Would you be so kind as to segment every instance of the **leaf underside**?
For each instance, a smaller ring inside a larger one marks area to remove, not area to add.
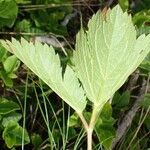
[[[108,11],[105,18],[102,13],[98,12],[91,19],[88,24],[88,30],[85,32],[82,27],[80,32],[78,33],[76,43],[76,50],[74,53],[74,57],[73,59],[78,78],[80,79],[86,92],[87,97],[91,101],[96,105],[104,105],[108,99],[112,97],[115,92],[121,87],[128,77],[139,65],[148,53],[150,49],[150,35],[147,36],[143,35],[136,39],[136,33],[135,28],[132,23],[131,17],[125,12],[124,14],[119,5],[112,9]]]
[[[55,52],[53,48],[54,47],[49,47],[47,44],[43,45],[39,42],[35,42],[35,44],[27,42],[26,40],[22,38],[20,42],[12,38],[12,42],[8,41],[3,41],[1,42],[6,49],[12,52],[28,67],[40,78],[55,92],[67,103],[75,110],[80,113],[83,111],[86,105],[86,100],[84,92],[78,81],[74,72],[68,65],[66,68],[66,70],[62,78],[62,69],[60,65],[60,61],[59,57]]]
[[[83,27],[77,35],[76,46],[76,50],[74,53],[73,60],[75,67],[74,66],[75,73],[68,65],[62,78],[62,69],[60,65],[60,61],[59,57],[55,52],[53,48],[46,45],[43,45],[37,42],[35,44],[29,43],[23,39],[19,42],[12,38],[12,42],[6,41],[2,41],[3,46],[8,50],[10,50],[28,67],[48,85],[67,103],[75,110],[81,114],[86,105],[86,99],[85,94],[77,78],[78,77],[82,84],[86,93],[87,98],[95,104],[93,105],[103,106],[123,84],[131,73],[135,70],[149,52],[150,42],[150,35],[146,36],[142,35],[138,38],[136,38],[136,33],[135,28],[132,23],[131,17],[127,13],[123,13],[119,5],[114,8],[108,11],[105,17],[102,13],[98,12],[94,15],[88,24],[88,31],[84,32]]]

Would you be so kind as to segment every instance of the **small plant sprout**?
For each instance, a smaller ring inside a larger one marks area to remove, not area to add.
[[[131,16],[121,10],[120,6],[118,5],[112,9],[113,10],[109,9],[106,14],[105,19],[103,19],[103,14],[98,11],[91,19],[88,24],[88,29],[86,32],[82,27],[77,35],[76,39],[76,43],[75,50],[73,54],[73,65],[72,67],[68,65],[67,66],[64,74],[62,76],[62,70],[59,57],[55,52],[52,46],[50,48],[48,45],[35,42],[35,44],[27,42],[23,37],[20,42],[12,38],[12,42],[8,41],[3,41],[1,42],[6,49],[10,51],[15,55],[28,67],[51,88],[55,92],[69,105],[76,111],[82,121],[82,122],[87,134],[87,149],[92,150],[92,134],[98,117],[104,105],[113,95],[124,83],[130,74],[136,69],[146,56],[149,52],[150,48],[150,35],[142,35],[137,38],[135,27],[133,26]],[[87,103],[87,99],[92,102],[92,109],[93,107],[91,118],[89,121],[84,118],[83,111],[85,108]]]

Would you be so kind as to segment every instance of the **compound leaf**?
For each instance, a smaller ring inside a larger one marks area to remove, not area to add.
[[[78,81],[74,72],[71,68],[71,67],[67,66],[64,74],[62,77],[62,69],[60,65],[60,60],[58,54],[55,54],[53,47],[49,47],[48,45],[42,45],[41,43],[35,42],[35,44],[27,42],[26,40],[22,38],[20,42],[12,38],[12,42],[8,41],[2,41],[3,46],[8,50],[13,52],[24,64],[28,67],[50,87],[67,103],[75,110],[80,113],[82,112],[86,105],[86,101],[84,92]]]
[[[118,5],[111,10],[109,9],[105,15],[103,13],[97,12],[88,23],[88,30],[85,32],[82,27],[80,32],[78,33],[76,43],[76,50],[74,53],[74,57],[73,59],[77,75],[82,83],[84,88],[86,92],[87,97],[96,105],[104,105],[108,99],[112,97],[115,92],[121,87],[128,77],[138,66],[143,60],[148,53],[150,49],[150,35],[146,36],[142,35],[136,40],[136,32],[135,28],[132,23],[131,17],[127,13],[122,11],[119,5]]]

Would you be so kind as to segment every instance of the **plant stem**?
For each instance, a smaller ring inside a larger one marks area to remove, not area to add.
[[[93,129],[91,129],[89,128],[87,132],[87,150],[92,150],[92,137]]]
[[[92,114],[91,118],[87,132],[87,150],[92,150],[92,136],[95,125],[98,117],[100,113],[102,107],[101,107],[94,105]]]
[[[90,121],[90,123],[88,124],[84,117],[82,113],[77,113],[81,120],[86,131],[87,135],[87,150],[92,150],[92,136],[95,125],[98,117],[102,108],[102,107],[96,105],[96,103],[93,107],[92,115]]]
[[[88,127],[89,129],[88,124],[84,117],[82,113],[78,113],[77,111],[77,113],[81,120],[86,131],[87,133],[88,131]]]
[[[95,125],[101,110],[101,107],[99,106],[94,105],[93,108],[92,114],[89,126],[89,128],[94,129],[94,127]]]

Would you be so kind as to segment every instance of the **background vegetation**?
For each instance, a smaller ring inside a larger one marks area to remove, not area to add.
[[[14,150],[21,149],[47,150],[52,149],[61,150],[71,150],[86,149],[86,138],[84,130],[76,113],[67,105],[46,85],[29,70],[13,55],[8,52],[0,45],[0,125],[0,150],[5,150],[10,149]],[[92,14],[101,9],[104,13],[108,7],[112,7],[119,3],[122,9],[128,11],[132,16],[134,25],[136,26],[138,36],[143,33],[147,34],[150,33],[150,4],[149,0],[105,0],[87,0],[83,1],[73,0],[0,0],[0,39],[11,39],[11,37],[19,39],[23,36],[26,39],[34,42],[36,40],[54,46],[57,52],[60,54],[62,66],[65,66],[67,62],[71,63],[70,61],[74,47],[75,39],[76,34],[80,28],[80,21],[81,15],[83,20],[83,24],[86,28],[87,23]],[[150,76],[150,56],[149,54],[140,66],[129,78],[126,82],[114,96],[105,106],[100,116],[96,125],[96,129],[93,137],[94,141],[93,145],[95,150],[102,149],[131,150],[148,150],[150,147]],[[84,112],[86,116],[90,116],[90,107]],[[66,57],[65,52],[70,56]]]

